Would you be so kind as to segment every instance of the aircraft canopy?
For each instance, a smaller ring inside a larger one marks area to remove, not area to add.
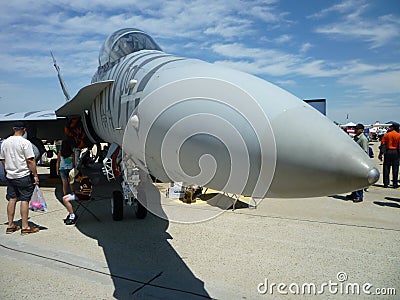
[[[102,66],[109,62],[111,63],[129,54],[142,50],[158,50],[162,51],[155,41],[147,34],[140,30],[132,28],[126,28],[117,31],[110,35],[105,41],[100,50],[99,57],[99,65]]]

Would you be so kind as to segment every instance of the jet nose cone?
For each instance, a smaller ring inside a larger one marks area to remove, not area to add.
[[[291,198],[325,196],[344,193],[359,190],[376,182],[380,175],[374,163],[359,145],[349,137],[345,135],[343,131],[316,111],[306,107],[294,108],[285,112],[278,118],[273,120],[272,124],[275,133],[277,149],[277,161],[274,178],[268,194],[273,197],[286,197]],[[289,122],[290,126],[289,132],[285,127]]]
[[[369,184],[371,185],[375,183],[379,180],[380,175],[379,171],[375,168],[371,169],[368,173],[368,176],[367,176]]]

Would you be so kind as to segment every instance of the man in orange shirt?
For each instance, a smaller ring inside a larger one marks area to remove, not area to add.
[[[378,157],[381,161],[384,154],[383,171],[383,180],[384,186],[386,189],[389,185],[389,181],[390,167],[392,167],[393,188],[398,188],[398,176],[399,168],[400,146],[400,142],[399,123],[393,123],[389,128],[390,132],[386,133],[383,137],[381,141],[381,147],[380,152]]]

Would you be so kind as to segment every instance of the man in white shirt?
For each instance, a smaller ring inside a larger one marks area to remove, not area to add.
[[[29,208],[29,204],[34,188],[39,182],[34,154],[31,142],[23,137],[26,131],[24,122],[16,122],[13,126],[14,134],[3,141],[1,147],[0,158],[6,172],[7,182],[7,193],[6,197],[8,201],[7,209],[8,221],[8,226],[6,230],[7,234],[12,233],[21,229],[21,234],[28,234],[38,232],[40,228],[29,227],[28,222]],[[20,211],[22,223],[22,229],[18,226],[14,224],[14,218],[16,205],[16,201],[20,201]]]

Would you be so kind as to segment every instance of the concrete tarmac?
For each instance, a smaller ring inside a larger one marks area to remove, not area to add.
[[[383,189],[382,178],[365,193],[364,202],[358,204],[346,200],[344,195],[305,199],[264,199],[256,209],[249,209],[241,201],[235,211],[227,210],[216,218],[194,224],[175,223],[149,214],[145,220],[137,220],[132,207],[125,207],[124,221],[116,222],[111,219],[110,199],[116,183],[107,184],[101,174],[94,179],[94,196],[96,200],[90,207],[99,218],[101,223],[87,213],[82,213],[76,226],[66,226],[63,222],[67,212],[60,201],[62,194],[61,185],[48,178],[49,169],[41,167],[41,184],[49,209],[46,213],[30,212],[30,224],[41,228],[40,233],[23,236],[18,232],[6,235],[6,213],[5,186],[0,186],[0,255],[0,299],[237,299],[307,299],[311,298],[346,299],[400,299],[400,189]],[[155,187],[149,187],[147,197],[160,197],[162,202],[170,201],[177,211],[185,205],[197,205],[199,211],[210,209],[206,205],[180,203],[165,198]],[[20,223],[18,204],[15,220]],[[382,170],[382,164],[376,159],[378,167]]]

